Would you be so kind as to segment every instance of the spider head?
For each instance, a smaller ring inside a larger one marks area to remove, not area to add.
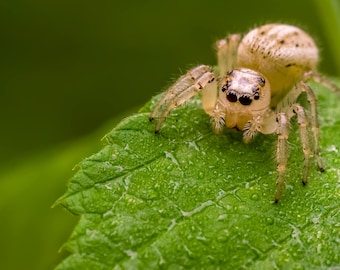
[[[263,109],[268,107],[270,103],[270,87],[268,82],[263,75],[253,70],[244,68],[235,69],[227,73],[222,82],[221,90],[226,103],[240,107],[248,107],[252,110]]]

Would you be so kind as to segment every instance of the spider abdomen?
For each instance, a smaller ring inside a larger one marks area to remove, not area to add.
[[[271,107],[275,107],[277,104],[296,83],[300,81],[304,73],[308,71],[315,70],[318,62],[318,50],[313,40],[309,35],[299,28],[290,25],[276,24],[268,24],[254,29],[244,36],[238,48],[237,59],[237,66],[248,68],[258,71],[264,75],[269,80],[271,87]]]

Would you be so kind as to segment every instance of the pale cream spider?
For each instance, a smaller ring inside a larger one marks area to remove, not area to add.
[[[175,82],[158,102],[150,116],[150,121],[156,119],[155,133],[159,131],[163,122],[171,110],[182,104],[202,91],[202,106],[205,112],[210,115],[213,129],[216,133],[220,133],[224,126],[243,131],[243,139],[246,144],[259,132],[265,134],[277,134],[278,138],[276,147],[277,183],[275,202],[279,201],[283,189],[288,157],[288,140],[291,118],[296,114],[304,157],[302,183],[307,184],[311,157],[314,155],[319,170],[324,172],[324,165],[320,156],[319,143],[319,128],[316,96],[306,81],[311,78],[333,89],[337,87],[316,71],[318,60],[318,49],[311,37],[301,29],[294,26],[281,24],[267,24],[254,29],[245,35],[242,39],[240,34],[234,34],[216,42],[218,64],[216,73],[212,66],[202,65],[193,68]],[[304,107],[297,102],[298,97],[305,92],[310,106],[310,113],[306,114]],[[310,127],[313,135],[312,151],[310,143],[309,131]]]

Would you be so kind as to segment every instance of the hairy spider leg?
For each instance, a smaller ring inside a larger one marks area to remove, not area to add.
[[[288,116],[284,113],[278,113],[276,120],[277,122],[277,128],[276,133],[278,137],[277,144],[276,158],[277,166],[277,171],[278,175],[277,180],[277,187],[275,197],[275,204],[279,201],[281,197],[284,184],[285,174],[287,168],[288,152],[289,148],[288,147],[288,140],[290,128],[290,122]]]
[[[194,68],[190,70],[184,75],[179,78],[169,89],[159,101],[156,105],[149,118],[151,122],[155,118],[157,118],[155,129],[155,134],[159,131],[164,121],[172,109],[173,109],[187,101],[194,96],[203,90],[207,85],[212,83],[215,84],[215,90],[217,86],[215,73],[211,72],[211,67],[205,65],[201,65]]]
[[[312,129],[314,146],[314,153],[317,164],[319,170],[323,172],[324,170],[324,164],[320,154],[319,137],[320,132],[319,128],[319,124],[317,106],[317,99],[314,92],[308,84],[304,82],[300,82],[297,86],[298,90],[300,87],[301,91],[305,91],[307,95],[307,99],[310,105],[311,129]]]
[[[307,117],[304,109],[301,105],[296,103],[292,105],[292,109],[293,111],[297,116],[297,120],[299,128],[300,137],[302,149],[304,156],[303,172],[303,176],[302,183],[305,184],[308,182],[308,178],[310,165],[311,151],[310,146],[310,142],[308,130],[308,125],[309,125]]]
[[[321,84],[327,88],[331,90],[335,93],[340,97],[340,87],[339,87],[331,80],[325,76],[315,71],[308,71],[310,72],[306,72],[304,75],[303,81],[305,82],[309,79],[313,79],[316,82]]]
[[[241,35],[239,34],[231,34],[225,39],[218,40],[216,43],[217,53],[217,58],[218,68],[220,76],[224,76],[227,72],[232,70],[236,68],[237,60],[237,52],[239,44],[241,40]]]

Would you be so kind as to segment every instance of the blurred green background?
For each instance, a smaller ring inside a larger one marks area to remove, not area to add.
[[[0,2],[0,121],[1,125],[0,140],[0,243],[0,269],[51,269],[64,255],[56,253],[71,231],[76,219],[59,208],[51,209],[51,205],[63,192],[74,165],[84,157],[99,149],[101,137],[113,127],[113,123],[128,113],[134,112],[153,95],[158,93],[183,71],[195,64],[215,64],[213,44],[216,39],[224,37],[227,33],[244,32],[257,25],[269,22],[283,22],[301,26],[315,37],[321,50],[320,70],[331,76],[340,75],[339,64],[333,56],[334,48],[331,34],[324,29],[327,17],[322,9],[329,1],[338,6],[339,1],[308,0],[262,1],[234,1],[220,0],[200,1],[186,0],[158,1],[154,0],[136,1],[73,1],[13,0]],[[340,31],[336,27],[331,31]]]

